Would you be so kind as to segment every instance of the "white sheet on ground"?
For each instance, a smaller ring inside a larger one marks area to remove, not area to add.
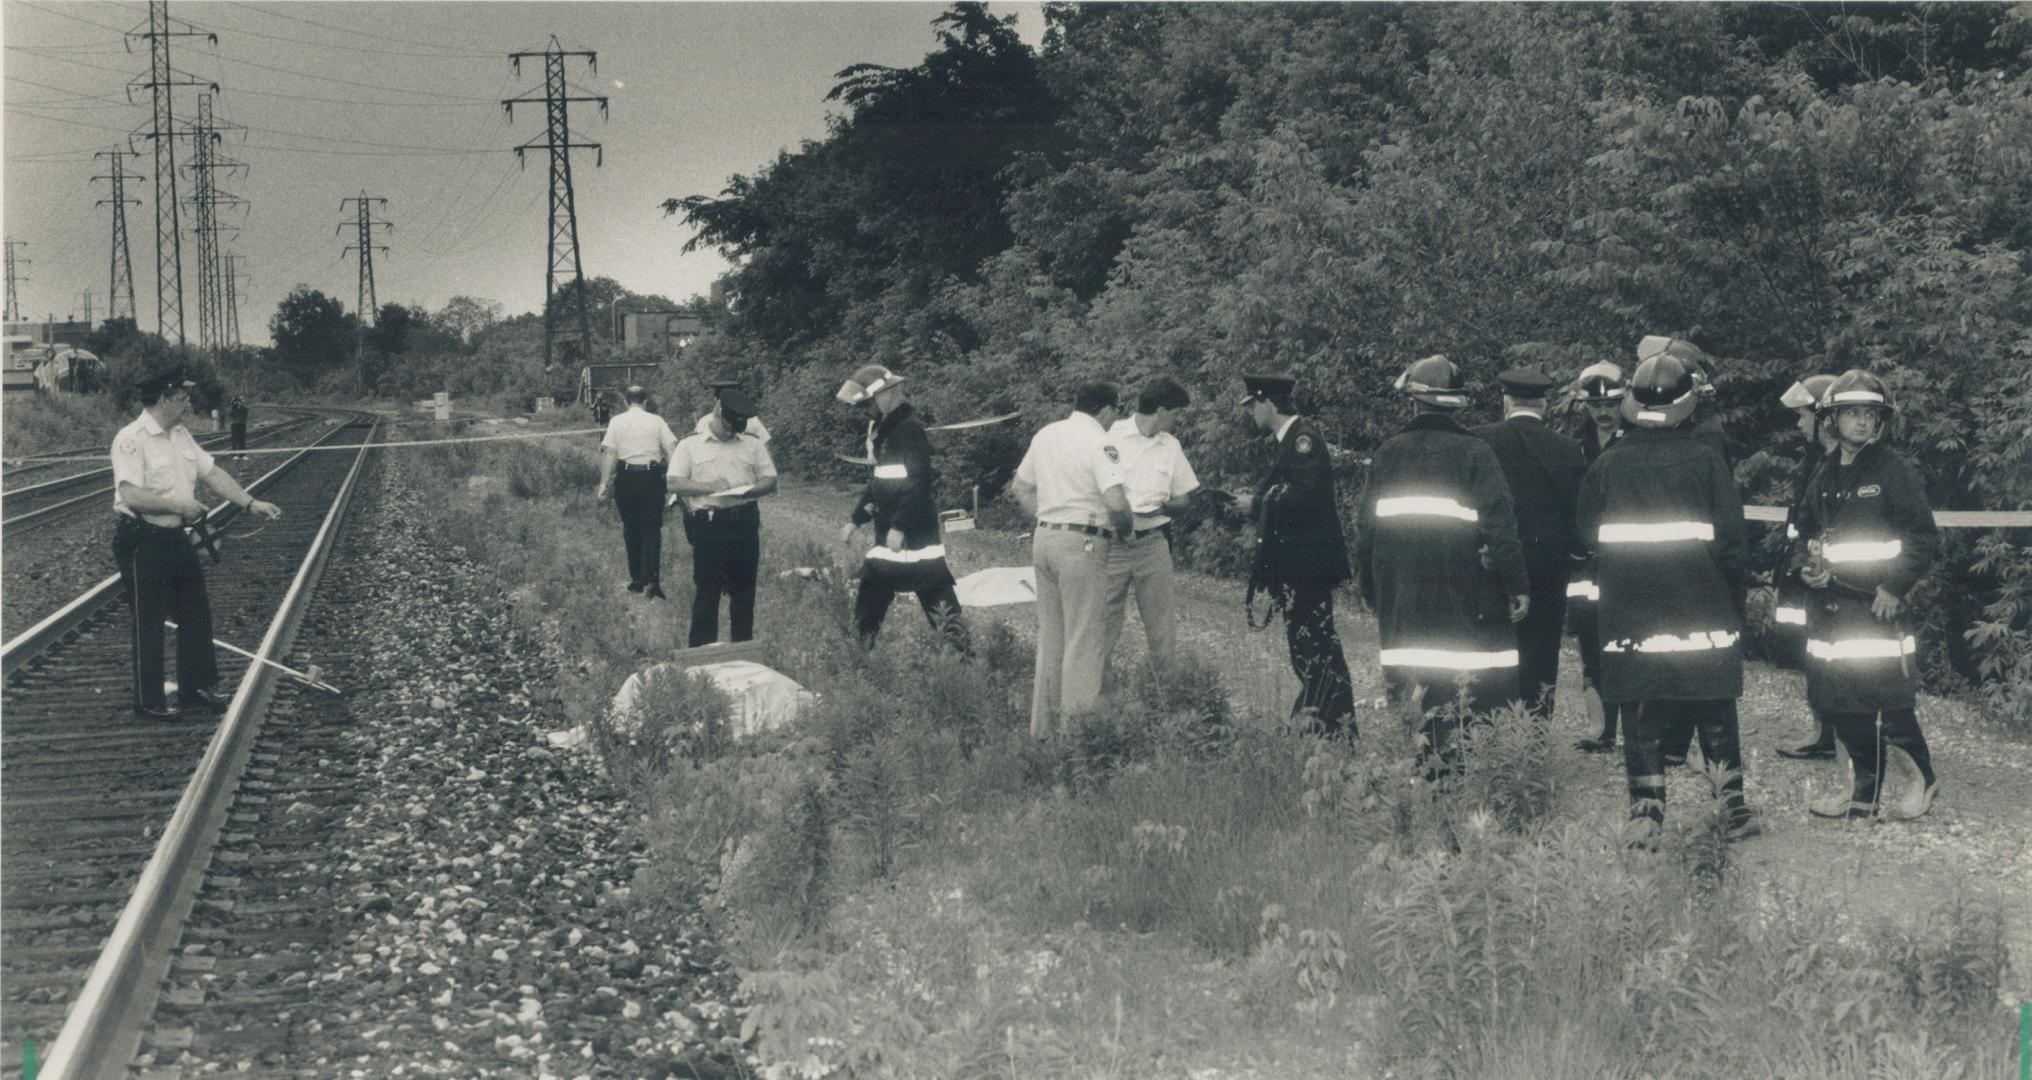
[[[965,576],[956,582],[955,590],[962,608],[993,606],[1034,602],[1036,598],[1035,573],[1031,566],[987,568]]]

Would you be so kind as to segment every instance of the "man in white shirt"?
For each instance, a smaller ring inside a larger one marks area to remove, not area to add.
[[[182,422],[191,412],[190,390],[195,384],[174,368],[139,383],[143,413],[116,434],[111,447],[116,522],[113,553],[133,617],[134,710],[150,719],[172,719],[181,711],[224,712],[226,702],[216,692],[219,677],[213,643],[212,621],[203,569],[185,526],[205,518],[208,509],[195,496],[198,481],[244,510],[271,520],[282,515],[279,507],[251,496],[197,444]],[[176,621],[178,705],[173,710],[166,701],[163,664],[164,620]]]
[[[1170,377],[1158,377],[1141,390],[1134,415],[1116,422],[1109,433],[1120,453],[1126,491],[1134,517],[1131,538],[1111,545],[1106,598],[1104,672],[1125,626],[1128,602],[1132,592],[1144,628],[1152,667],[1164,668],[1175,658],[1176,629],[1173,611],[1173,566],[1170,529],[1172,515],[1185,512],[1200,484],[1176,437],[1170,433],[1191,398],[1185,389]]]
[[[690,648],[712,644],[717,640],[720,596],[727,595],[732,642],[752,640],[759,554],[759,511],[755,500],[776,492],[777,470],[763,441],[742,431],[756,409],[751,397],[736,388],[724,392],[707,434],[692,434],[680,442],[670,459],[667,486],[672,498],[684,498],[686,534],[692,545],[694,595],[688,641]]]
[[[1031,720],[1034,737],[1070,734],[1072,718],[1093,709],[1098,700],[1105,654],[1106,591],[1112,546],[1133,533],[1133,520],[1122,473],[1120,452],[1106,432],[1118,414],[1119,392],[1111,382],[1090,382],[1078,387],[1072,414],[1041,429],[1033,439],[1010,487],[1017,500],[1037,521],[1033,537],[1033,569],[1037,589],[1039,626]]]
[[[665,420],[647,410],[648,393],[644,387],[632,384],[624,392],[627,410],[611,419],[602,442],[601,475],[595,497],[606,498],[611,489],[622,523],[630,578],[627,590],[644,593],[650,599],[666,598],[660,587],[661,543],[666,490],[665,479],[666,465],[678,442]]]

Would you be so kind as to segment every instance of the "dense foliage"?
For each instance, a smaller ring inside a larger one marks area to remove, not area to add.
[[[1522,356],[1569,373],[1600,357],[1625,361],[1644,333],[1687,336],[1721,359],[1720,402],[1753,501],[1782,492],[1799,448],[1776,394],[1800,374],[1868,365],[1900,390],[1904,441],[1944,509],[2031,506],[2032,362],[2032,64],[2032,17],[2007,5],[1047,5],[1045,47],[1033,52],[981,4],[958,3],[936,23],[938,49],[908,72],[859,66],[840,73],[832,131],[708,196],[673,197],[665,206],[738,263],[727,282],[735,302],[679,379],[739,366],[765,386],[785,457],[814,468],[857,441],[852,420],[828,401],[843,372],[872,359],[908,371],[923,405],[947,420],[1020,405],[1032,427],[1058,410],[1074,380],[1100,374],[1133,385],[1159,372],[1181,377],[1201,400],[1226,400],[1244,369],[1288,369],[1302,378],[1302,402],[1354,452],[1387,438],[1404,416],[1387,384],[1410,358],[1445,351],[1482,384]],[[1996,688],[2028,682],[2026,535],[1959,531],[1925,597],[1935,678],[1980,677]],[[1211,479],[1247,477],[1260,460],[1228,409],[1206,408],[1181,433]],[[1014,463],[1008,436],[949,440],[950,493],[997,489]]]

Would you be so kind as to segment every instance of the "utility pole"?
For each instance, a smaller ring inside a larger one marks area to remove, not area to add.
[[[231,347],[237,349],[243,344],[240,334],[237,306],[238,293],[242,279],[237,267],[246,257],[241,255],[231,254],[224,257],[225,273],[226,331]]]
[[[17,257],[17,248],[28,246],[26,242],[9,239],[4,241],[5,253],[5,282],[4,321],[22,322],[19,304],[18,286],[29,279],[18,276],[17,264],[29,264],[32,260]]]
[[[125,210],[128,205],[140,205],[140,200],[127,197],[125,190],[124,158],[135,155],[131,149],[117,147],[95,153],[94,158],[104,157],[112,160],[111,173],[92,177],[92,181],[107,180],[111,181],[111,198],[97,201],[96,205],[112,207],[112,235],[109,277],[108,319],[126,318],[133,321],[137,318],[132,267]]]
[[[217,188],[215,173],[241,168],[240,163],[219,156],[216,149],[222,139],[212,111],[212,94],[199,94],[197,116],[192,125],[193,151],[192,171],[195,191],[192,201],[195,213],[194,234],[197,244],[200,349],[215,355],[226,343],[225,310],[219,208],[242,205],[240,198]]]
[[[541,98],[528,95],[502,101],[512,122],[514,104],[541,101],[546,105],[547,125],[545,137],[513,147],[519,162],[526,163],[525,153],[532,149],[548,149],[550,164],[550,187],[545,318],[545,371],[554,364],[554,346],[558,336],[572,333],[571,325],[560,326],[559,307],[570,306],[569,319],[576,324],[578,359],[582,363],[591,358],[588,304],[580,254],[570,156],[572,149],[594,149],[597,168],[604,162],[600,143],[573,142],[568,120],[569,102],[597,102],[603,119],[608,113],[608,98],[596,95],[573,96],[564,76],[567,57],[583,57],[592,73],[597,73],[597,54],[591,51],[565,51],[553,34],[549,48],[540,52],[517,52],[509,55],[516,76],[524,58],[542,57],[545,64],[545,84]],[[559,278],[568,271],[570,276],[560,299]]]
[[[172,104],[174,85],[205,85],[216,91],[216,84],[180,75],[170,61],[170,40],[176,37],[205,37],[216,46],[218,35],[194,29],[172,30],[166,0],[148,0],[149,28],[146,33],[129,33],[128,37],[146,38],[150,48],[150,70],[146,81],[130,85],[129,93],[139,86],[153,91],[153,108],[150,130],[142,134],[154,143],[155,175],[156,273],[158,333],[167,341],[180,346],[185,343],[181,263],[181,231],[177,193],[174,140],[186,133],[178,132]]]
[[[358,251],[358,281],[356,359],[364,349],[364,332],[372,323],[377,311],[372,254],[377,249],[387,254],[388,247],[374,243],[374,228],[394,229],[392,223],[374,220],[371,205],[377,203],[385,207],[387,199],[369,196],[363,191],[360,196],[341,200],[342,210],[347,203],[355,204],[357,213],[355,222],[341,222],[338,227],[341,232],[350,224],[357,228],[357,240],[341,252]]]

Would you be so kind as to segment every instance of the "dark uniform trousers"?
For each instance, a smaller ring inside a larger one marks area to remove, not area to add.
[[[184,528],[156,526],[121,513],[117,518],[112,550],[133,617],[134,705],[141,708],[164,708],[164,620],[177,622],[177,681],[180,691],[215,689],[220,680],[214,652],[212,619],[201,561]]]
[[[1528,590],[1529,609],[1525,618],[1516,624],[1519,654],[1518,689],[1522,699],[1542,716],[1550,717],[1553,713],[1560,652],[1565,624],[1567,579],[1531,579]]]
[[[664,462],[657,462],[646,468],[623,465],[617,467],[614,490],[616,508],[621,518],[631,584],[644,586],[659,583],[666,490]]]
[[[1735,699],[1713,700],[1659,700],[1624,703],[1620,711],[1625,730],[1624,752],[1630,804],[1630,817],[1662,824],[1666,794],[1663,756],[1668,749],[1685,747],[1688,731],[1696,735],[1709,770],[1720,770],[1717,792],[1732,823],[1748,818]]]
[[[1290,664],[1301,688],[1292,710],[1314,708],[1324,734],[1352,738],[1356,737],[1355,706],[1349,669],[1334,621],[1334,584],[1325,582],[1304,582],[1283,586],[1287,593],[1285,627]]]
[[[1595,602],[1587,601],[1582,609],[1575,611],[1574,631],[1580,656],[1583,679],[1586,684],[1599,690],[1601,683],[1602,649]],[[1603,700],[1603,726],[1599,736],[1602,742],[1613,744],[1619,724],[1619,719],[1622,709],[1619,704]]]
[[[687,533],[693,546],[693,574],[694,592],[688,646],[697,647],[717,642],[720,597],[727,596],[731,641],[752,640],[760,548],[758,507],[751,503],[723,509],[693,511],[688,514]]]
[[[236,451],[246,450],[247,425],[243,420],[230,424],[230,448]]]
[[[916,590],[915,594],[929,624],[939,632],[947,645],[962,656],[973,657],[969,632],[953,584],[939,587]],[[876,576],[864,576],[860,582],[855,603],[856,638],[864,648],[872,648],[894,598],[899,591],[895,583]]]

